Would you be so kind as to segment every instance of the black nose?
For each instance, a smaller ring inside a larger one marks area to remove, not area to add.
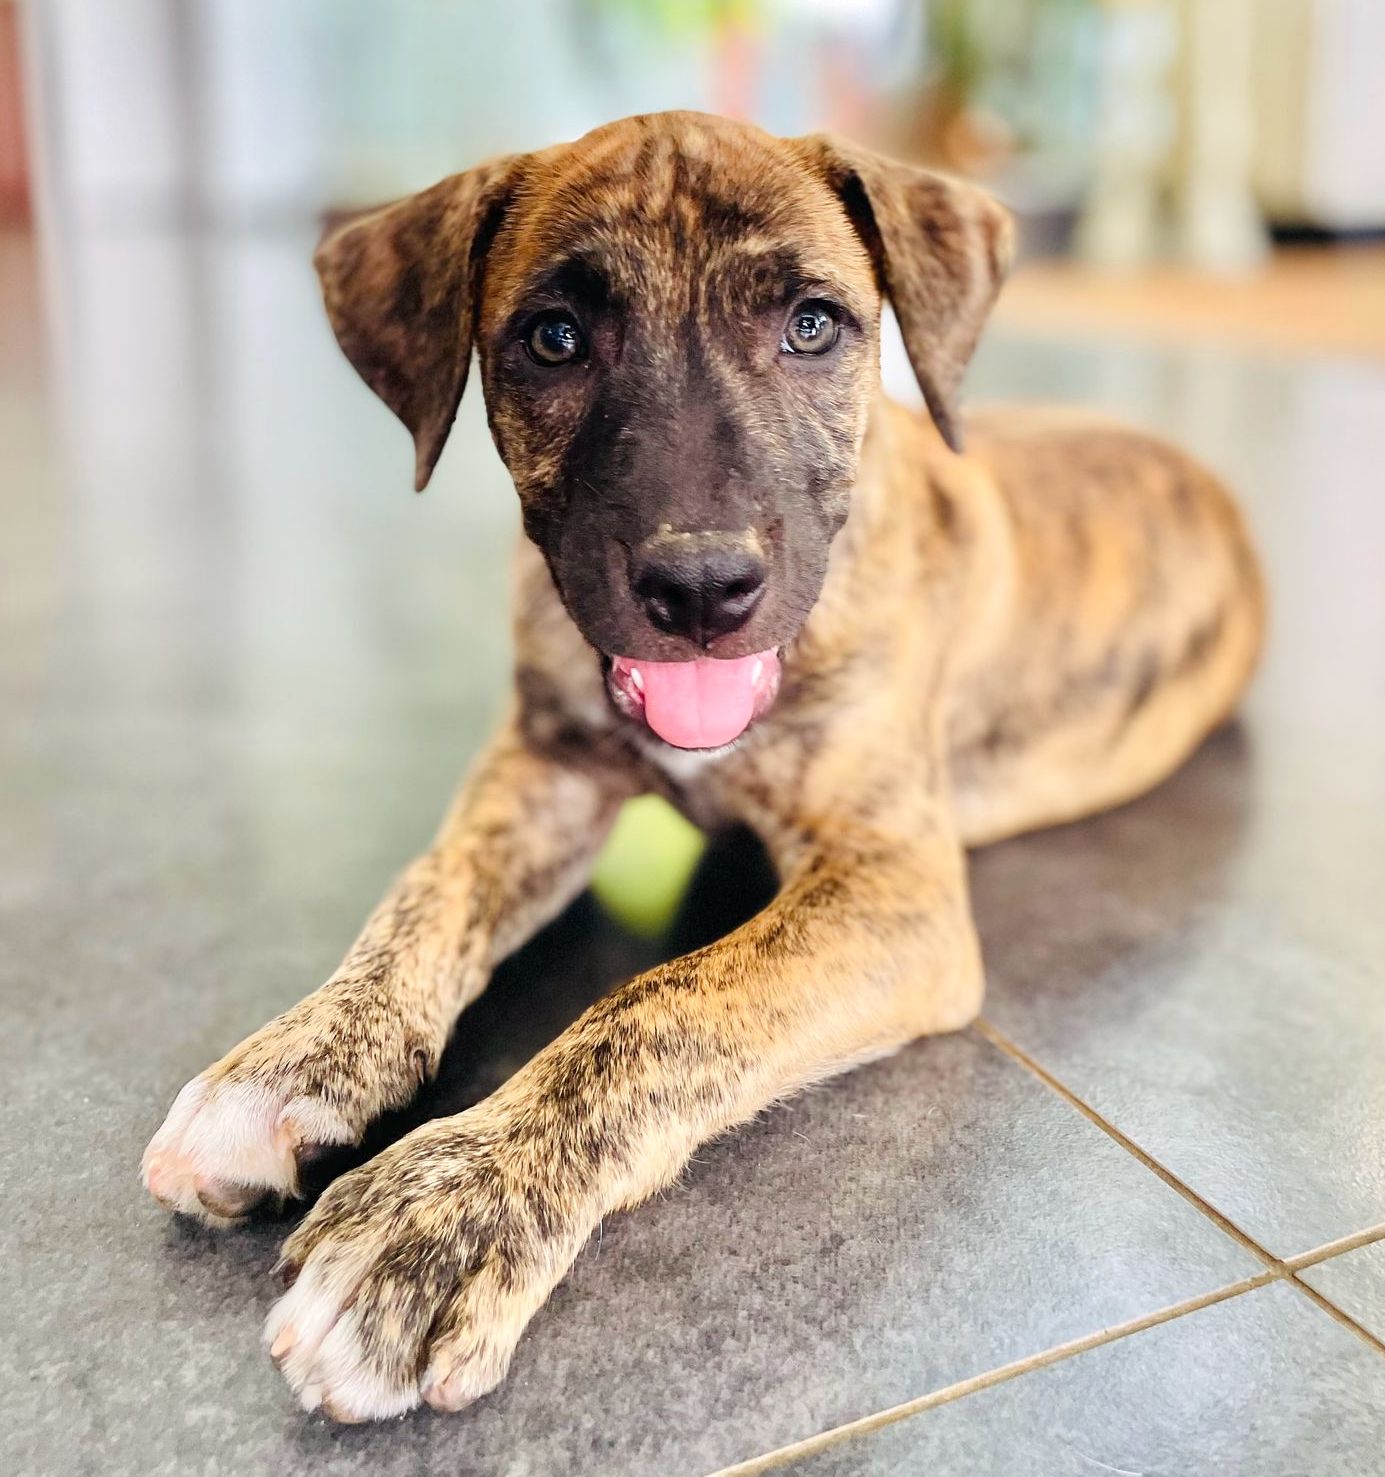
[[[685,636],[703,645],[744,625],[763,596],[766,571],[763,558],[746,535],[710,533],[662,533],[640,547],[633,562],[631,583],[654,625],[666,633]]]

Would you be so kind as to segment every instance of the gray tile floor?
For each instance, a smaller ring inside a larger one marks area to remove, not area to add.
[[[806,1473],[1385,1473],[1385,721],[1385,366],[995,340],[977,363],[973,394],[1097,403],[1185,440],[1242,487],[1271,569],[1276,615],[1269,659],[1243,720],[1153,796],[1109,816],[979,853],[972,874],[992,983],[985,1024],[837,1080],[700,1155],[683,1188],[605,1226],[523,1343],[508,1384],[469,1414],[342,1431],[297,1412],[256,1345],[281,1223],[220,1236],[171,1224],[138,1190],[137,1156],[178,1084],[327,974],[385,880],[422,842],[505,690],[505,569],[515,510],[473,399],[429,495],[410,498],[405,438],[341,365],[321,323],[302,240],[126,235],[64,243],[41,288],[29,243],[0,239],[0,1064],[7,1095],[0,1150],[8,1207],[0,1237],[0,1471],[22,1473],[702,1474],[763,1469],[768,1454]],[[584,901],[513,962],[464,1023],[422,1114],[454,1109],[488,1091],[602,990],[655,956]],[[714,854],[677,931],[684,941],[731,924],[759,865],[734,846]]]

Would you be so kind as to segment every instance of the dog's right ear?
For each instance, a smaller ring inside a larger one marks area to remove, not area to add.
[[[314,254],[329,320],[341,349],[369,387],[394,411],[414,437],[416,456],[415,490],[425,488],[454,421],[469,371],[478,291],[485,254],[499,224],[512,185],[516,155],[450,177],[429,189],[358,218],[330,233]]]

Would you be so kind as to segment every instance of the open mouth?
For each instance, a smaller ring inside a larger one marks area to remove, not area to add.
[[[773,704],[779,688],[781,669],[778,651],[772,650],[728,660],[706,657],[680,662],[653,662],[619,656],[612,658],[607,672],[607,685],[616,706],[625,716],[643,721],[661,740],[681,749],[716,749],[731,743]]]

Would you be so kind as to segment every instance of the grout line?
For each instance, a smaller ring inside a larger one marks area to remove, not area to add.
[[[1318,1291],[1296,1276],[1297,1272],[1385,1237],[1385,1225],[1374,1226],[1287,1259],[1275,1256],[1091,1106],[983,1017],[973,1023],[977,1033],[1036,1077],[1250,1253],[1258,1259],[1278,1277],[1284,1279],[1377,1352],[1385,1355],[1385,1343]]]
[[[1281,1279],[1282,1273],[1268,1268],[1261,1273],[1108,1328],[1069,1341],[965,1379],[913,1399],[718,1470],[709,1477],[752,1477],[792,1460],[809,1457],[855,1437],[863,1435],[1034,1371],[1065,1361],[1086,1352],[1228,1300]]]
[[[1283,1259],[1283,1264],[1292,1274],[1335,1257],[1385,1239],[1385,1222],[1305,1252]]]
[[[837,1445],[1089,1351],[1275,1282],[1289,1282],[1327,1314],[1378,1352],[1385,1355],[1385,1343],[1296,1274],[1335,1257],[1385,1239],[1385,1223],[1372,1226],[1284,1259],[1275,1256],[1077,1095],[983,1017],[972,1023],[977,1034],[1032,1074],[1264,1265],[1261,1273],[1126,1322],[1074,1339],[885,1409],[717,1470],[709,1477],[753,1477],[790,1461],[811,1457]]]
[[[1103,1116],[1043,1067],[1025,1051],[998,1031],[987,1019],[979,1018],[973,1024],[973,1029],[991,1044],[1029,1071],[1089,1121],[1134,1157],[1145,1167],[1267,1267],[1282,1273],[1285,1264]]]
[[[1385,1355],[1385,1344],[1375,1335],[1314,1287],[1294,1275],[1287,1279],[1322,1310],[1380,1354]]]
[[[798,1459],[808,1458],[837,1445],[1089,1351],[1275,1282],[1289,1282],[1327,1314],[1383,1356],[1385,1343],[1296,1274],[1338,1256],[1385,1239],[1385,1223],[1372,1226],[1284,1259],[1274,1255],[1078,1096],[984,1018],[977,1019],[972,1028],[997,1049],[1026,1069],[1263,1264],[1264,1272],[1160,1310],[1050,1348],[721,1469],[709,1477],[752,1477]]]
[[[1313,1287],[1294,1275],[1338,1256],[1385,1239],[1385,1222],[1284,1259],[1274,1259],[1264,1272],[1119,1325],[1056,1346],[926,1394],[717,1471],[709,1477],[751,1477],[795,1459],[811,1457],[831,1447],[1029,1373],[1267,1285],[1284,1280],[1291,1283],[1323,1311],[1381,1354],[1385,1354],[1385,1343]]]

